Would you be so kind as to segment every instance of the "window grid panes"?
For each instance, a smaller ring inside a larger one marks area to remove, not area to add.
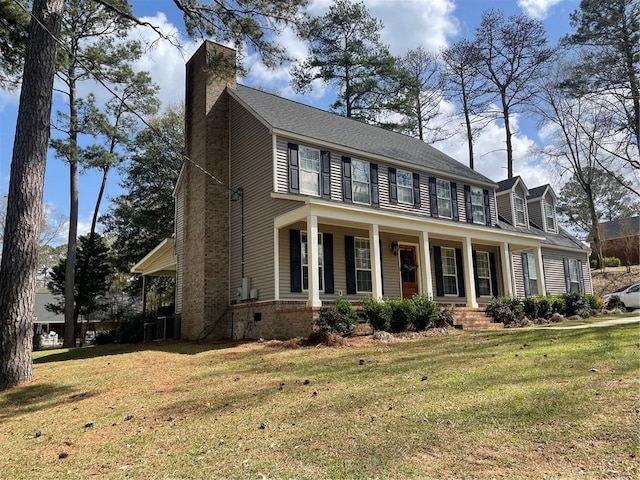
[[[308,290],[309,277],[308,270],[308,239],[306,231],[301,231],[301,253],[302,275],[302,287],[304,291]],[[319,281],[319,291],[323,291],[323,256],[322,233],[318,233],[318,259]]]
[[[315,195],[319,195],[320,183],[319,179],[320,173],[320,151],[318,150],[303,146],[299,146],[300,177],[300,192],[306,194]]]
[[[525,218],[524,201],[521,197],[517,197],[515,198],[516,220],[517,224],[521,225],[525,225]]]
[[[555,231],[555,218],[553,206],[548,204],[545,204],[545,214],[547,226],[547,229],[550,230]]]
[[[569,263],[570,288],[570,293],[580,293],[580,284],[579,265],[577,259],[569,259],[568,263]]]
[[[438,216],[445,218],[452,218],[451,205],[451,191],[450,182],[445,180],[437,179],[436,184],[436,189],[438,205]]]
[[[357,203],[370,204],[370,169],[369,162],[355,159],[352,159],[351,163],[352,177],[352,189],[353,201]]]
[[[441,250],[444,294],[447,295],[458,295],[457,274],[457,270],[455,254],[455,249],[443,247]]]
[[[398,201],[401,203],[413,204],[413,176],[411,172],[401,170],[397,170],[397,187]]]
[[[356,283],[356,288],[358,292],[372,292],[372,279],[371,264],[369,239],[361,238],[356,237],[354,240],[355,250]]]
[[[535,261],[534,257],[531,253],[526,255],[527,260],[529,279],[529,290],[531,295],[534,295],[538,293],[537,278],[537,273]]]
[[[475,187],[471,187],[471,195],[472,215],[473,223],[481,224],[485,224],[485,218],[484,195],[483,190],[479,188]]]
[[[476,267],[477,269],[476,274],[478,278],[478,286],[479,288],[478,295],[483,296],[492,296],[491,285],[491,275],[489,259],[489,253],[487,252],[478,251],[476,254]]]

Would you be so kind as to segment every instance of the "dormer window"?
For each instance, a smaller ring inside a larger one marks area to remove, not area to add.
[[[546,203],[545,202],[544,208],[546,223],[547,230],[556,232],[555,219],[555,214],[554,210],[553,205]]]
[[[516,222],[519,225],[526,225],[525,211],[525,207],[524,200],[520,197],[515,196],[515,200]]]

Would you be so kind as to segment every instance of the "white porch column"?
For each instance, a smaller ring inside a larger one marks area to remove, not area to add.
[[[543,262],[542,255],[540,247],[536,247],[534,251],[537,278],[538,290],[538,295],[546,295],[546,287],[545,283]]]
[[[510,254],[508,242],[503,242],[500,246],[500,254],[502,270],[502,277],[504,293],[505,296],[513,297],[514,293],[512,281],[512,277],[511,254]],[[493,294],[497,296],[497,291]]]
[[[322,303],[319,296],[319,276],[318,253],[319,249],[318,242],[318,230],[317,215],[309,215],[307,218],[307,243],[308,249],[307,253],[308,271],[308,306],[313,307],[321,307]]]
[[[377,299],[382,298],[382,265],[380,259],[380,243],[379,228],[377,224],[371,224],[369,229],[370,251],[372,275],[372,296]]]
[[[279,270],[280,266],[279,255],[279,229],[275,226],[273,230],[274,248],[274,300],[279,300]]]
[[[420,231],[419,237],[421,252],[420,272],[422,281],[421,288],[422,286],[422,294],[433,298],[433,286],[431,272],[431,267],[430,250],[428,232],[425,230]]]
[[[472,248],[471,237],[464,237],[462,250],[465,285],[466,306],[477,308],[478,306],[476,295],[475,284],[474,278],[475,274],[473,266]]]

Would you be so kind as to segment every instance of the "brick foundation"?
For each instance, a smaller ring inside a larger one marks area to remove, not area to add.
[[[232,339],[285,339],[295,337],[305,337],[310,335],[314,318],[317,314],[317,310],[307,306],[305,301],[273,301],[269,302],[244,303],[231,306],[228,313],[228,321],[233,330]]]

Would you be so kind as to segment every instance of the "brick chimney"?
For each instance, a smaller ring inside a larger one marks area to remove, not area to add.
[[[229,168],[229,96],[225,87],[236,85],[235,76],[236,51],[221,45],[205,41],[186,64],[185,121],[186,154],[191,161],[185,161],[181,179],[176,192],[176,252],[178,259],[177,286],[182,324],[182,338],[192,340],[207,336],[215,338],[230,337],[231,333],[228,322],[230,243],[229,231],[230,193],[227,187],[230,183]]]

